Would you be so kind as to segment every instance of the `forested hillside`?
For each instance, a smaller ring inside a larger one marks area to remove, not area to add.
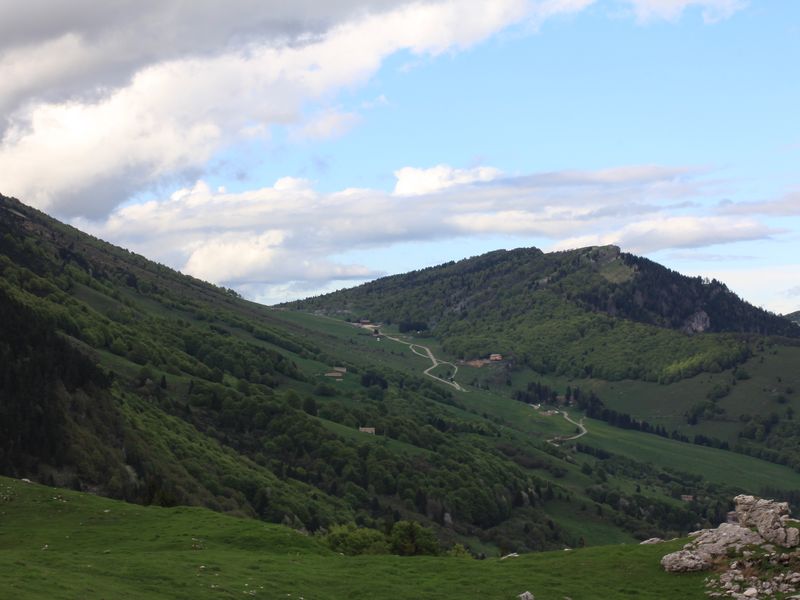
[[[346,522],[383,529],[404,518],[414,518],[437,530],[442,541],[471,538],[490,548],[542,549],[576,541],[544,512],[547,499],[575,499],[578,492],[554,485],[570,464],[542,439],[506,429],[500,420],[484,418],[455,401],[452,394],[409,372],[372,361],[368,352],[357,353],[342,341],[285,321],[282,314],[239,299],[234,293],[200,282],[83,234],[13,200],[3,197],[0,202],[0,296],[3,308],[0,467],[4,473],[146,503],[203,505],[314,530]],[[658,494],[646,501],[659,509],[660,526],[634,515],[624,518],[623,530],[684,529],[696,513],[672,510]],[[322,374],[337,364],[348,371],[343,382],[327,382]],[[374,426],[381,436],[358,434],[358,425]]]
[[[344,531],[346,540],[384,539],[398,523],[413,521],[434,532],[442,549],[461,542],[477,554],[596,544],[684,532],[721,519],[735,490],[757,491],[774,481],[778,495],[800,483],[793,471],[752,458],[641,433],[632,433],[658,449],[648,461],[627,446],[604,447],[604,438],[593,432],[578,445],[552,442],[574,434],[574,426],[557,413],[540,414],[501,385],[460,390],[422,375],[427,362],[404,346],[342,321],[256,305],[228,290],[204,283],[84,234],[10,198],[0,197],[0,465],[1,473],[142,503],[164,505],[191,504],[290,525],[308,531]],[[709,357],[736,362],[748,345],[732,336],[728,345],[632,321],[618,322],[608,314],[589,312],[552,295],[535,295],[528,306],[573,318],[575,326],[609,346],[615,331],[655,331],[679,350],[701,348]],[[455,334],[483,314],[494,315],[492,302],[463,303],[464,324],[450,314],[457,296],[429,294],[438,318],[409,310],[393,320],[403,326],[446,328],[455,333],[445,346],[473,343]],[[624,278],[629,268],[597,256],[599,278]],[[513,340],[504,328],[483,328],[484,344],[493,350]],[[510,320],[523,318],[513,299],[498,293],[498,304]],[[733,484],[706,464],[724,465],[745,474]],[[485,268],[475,298],[499,289]],[[433,289],[447,290],[451,280],[412,274]],[[492,265],[503,253],[478,260]],[[470,275],[452,275],[478,286]],[[537,360],[564,360],[564,353]],[[685,493],[695,496],[691,504],[680,500]],[[507,279],[525,287],[510,270]],[[658,460],[683,455],[679,462]],[[536,284],[546,291],[552,282]]]
[[[429,330],[449,352],[462,358],[478,358],[499,352],[542,373],[609,379],[642,379],[667,383],[705,371],[717,371],[738,364],[751,354],[745,334],[800,336],[800,328],[782,318],[745,303],[719,282],[685,277],[648,260],[620,252],[617,247],[607,246],[546,254],[534,248],[495,252],[402,275],[388,277],[354,288],[289,304],[293,307],[352,318],[367,318],[408,328]]]

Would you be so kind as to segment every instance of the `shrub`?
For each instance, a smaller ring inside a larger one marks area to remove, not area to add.
[[[391,549],[392,553],[406,556],[417,555],[434,555],[438,554],[438,543],[432,531],[413,521],[399,521],[393,525],[390,537]]]
[[[373,554],[389,554],[389,546],[383,533],[374,529],[364,528],[358,528],[351,524],[333,526],[325,538],[326,543],[332,550],[348,555]]]

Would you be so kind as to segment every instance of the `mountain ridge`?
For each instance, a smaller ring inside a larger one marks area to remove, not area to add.
[[[531,277],[540,275],[527,284],[529,289],[551,285],[572,274],[568,268],[602,276],[612,289],[596,292],[588,288],[565,294],[565,299],[582,303],[591,310],[659,326],[690,331],[735,332],[800,337],[800,327],[787,326],[780,316],[754,306],[739,298],[720,281],[698,277],[688,277],[646,258],[623,252],[615,245],[587,247],[546,253],[534,247],[490,251],[484,254],[400,274],[383,277],[357,286],[297,301],[285,302],[283,306],[312,307],[323,299],[340,297],[356,303],[357,291],[373,294],[384,293],[383,287],[394,291],[426,282],[440,276],[457,276],[494,269],[504,269],[504,262],[514,261],[519,257],[530,259],[549,257],[555,259],[539,273],[525,273]],[[752,320],[750,325],[730,325],[731,316],[724,314],[732,305]],[[687,328],[687,322],[701,312],[708,314],[707,325],[701,328]],[[654,283],[666,279],[673,288],[660,288]],[[668,293],[683,292],[679,298],[668,298]],[[596,265],[596,270],[586,269],[586,265]],[[666,314],[673,308],[678,312],[674,315]]]
[[[630,378],[664,382],[689,377],[703,371],[716,371],[738,364],[751,354],[747,336],[768,334],[800,337],[800,328],[782,318],[745,303],[718,281],[684,277],[652,261],[621,252],[613,245],[545,254],[536,247],[494,252],[401,275],[387,277],[349,289],[289,303],[283,306],[357,319],[363,317],[418,330],[428,329],[449,353],[465,360],[497,353],[511,356],[539,372],[618,379]],[[701,334],[687,337],[686,332]]]

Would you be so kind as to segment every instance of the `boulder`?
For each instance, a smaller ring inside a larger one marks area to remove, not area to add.
[[[739,551],[745,546],[763,544],[764,540],[761,535],[741,525],[728,523],[722,523],[715,529],[702,530],[685,548],[693,548],[712,557],[726,556],[729,548]]]
[[[786,525],[789,518],[789,510],[788,503],[762,499],[747,495],[739,495],[734,498],[737,517],[740,524],[746,527],[754,527],[767,542],[784,547],[794,547],[800,545],[800,529]]]
[[[710,555],[690,550],[682,550],[665,555],[662,559],[661,563],[664,569],[669,572],[685,572],[700,571],[708,569],[712,566],[712,563]]]
[[[657,537],[653,537],[640,542],[640,545],[645,545],[662,543],[665,541],[662,539]]]

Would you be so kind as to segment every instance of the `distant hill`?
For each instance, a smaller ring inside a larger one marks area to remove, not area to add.
[[[785,318],[796,324],[800,325],[800,310],[784,315]]]
[[[616,246],[604,246],[547,254],[535,248],[499,251],[406,274],[386,277],[357,287],[293,303],[287,306],[354,318],[364,317],[409,328],[430,330],[452,354],[466,358],[486,356],[493,352],[508,354],[539,371],[610,379],[633,378],[667,381],[736,364],[749,354],[741,334],[800,336],[800,327],[743,301],[719,281],[687,277],[644,258],[621,252]]]

